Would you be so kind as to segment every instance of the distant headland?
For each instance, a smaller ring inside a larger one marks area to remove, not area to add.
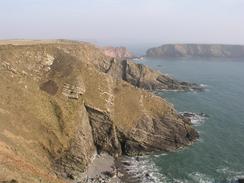
[[[177,58],[181,57],[185,58],[189,57],[210,58],[208,57],[217,58],[244,58],[244,45],[234,45],[214,44],[166,44],[159,47],[151,48],[147,50],[146,55],[147,57],[162,58]]]

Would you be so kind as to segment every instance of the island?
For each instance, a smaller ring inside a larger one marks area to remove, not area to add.
[[[179,57],[186,58],[192,57],[199,58],[244,58],[244,46],[242,45],[234,45],[214,44],[166,44],[159,47],[152,48],[147,50],[146,55],[147,57],[158,58],[181,58]]]

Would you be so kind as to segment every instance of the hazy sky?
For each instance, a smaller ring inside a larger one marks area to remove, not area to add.
[[[129,43],[153,43],[157,44],[170,43],[181,43],[185,42],[192,43],[233,43],[244,44],[244,0],[0,0],[0,39],[12,39],[17,38],[40,39],[62,38],[71,39],[80,39],[108,43],[117,42],[118,44]]]

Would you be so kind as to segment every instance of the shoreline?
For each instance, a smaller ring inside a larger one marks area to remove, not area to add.
[[[89,164],[87,169],[86,172],[83,173],[81,182],[88,183],[122,183],[122,178],[123,174],[121,174],[118,170],[118,164],[116,159],[110,155],[106,153],[102,153],[99,155],[97,154],[90,164]]]
[[[106,153],[103,153],[99,155],[96,155],[92,162],[88,165],[87,171],[82,174],[81,182],[88,183],[132,183],[151,182],[155,182],[155,177],[153,177],[152,172],[146,169],[143,169],[144,166],[146,167],[150,164],[144,165],[146,157],[144,156],[139,157],[141,156],[130,157],[123,155],[121,157],[115,158],[110,155]],[[141,164],[142,164],[142,169],[140,169],[134,168]],[[135,172],[130,172],[135,169]],[[143,171],[148,171],[146,172]]]

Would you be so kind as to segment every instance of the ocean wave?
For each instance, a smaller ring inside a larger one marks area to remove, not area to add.
[[[232,170],[228,167],[221,167],[223,168],[219,168],[215,171],[218,173],[225,175],[228,182],[233,183],[237,182],[237,180],[241,178],[243,179],[244,177],[244,171],[236,171]]]
[[[239,178],[243,178],[244,172],[240,172],[231,170],[231,169],[226,167],[224,168],[220,168],[216,170],[216,173],[224,175],[222,179],[210,176],[210,175],[199,172],[194,172],[187,174],[185,178],[181,179],[174,178],[160,172],[153,160],[148,157],[125,157],[127,158],[122,161],[122,164],[124,161],[124,168],[128,171],[126,172],[130,175],[131,179],[136,180],[131,182],[150,183],[237,183]],[[161,155],[165,157],[165,154]],[[157,159],[159,155],[156,155]]]
[[[199,183],[214,183],[215,181],[215,179],[208,176],[202,173],[198,172],[194,172],[190,174],[189,173],[189,177],[193,180],[192,181]]]
[[[127,173],[133,178],[131,179],[136,179],[138,182],[143,183],[160,183],[167,182],[166,180],[166,176],[162,175],[159,171],[157,167],[154,162],[147,157],[128,157],[122,161],[124,167],[127,171]]]
[[[200,86],[204,88],[208,88],[208,85],[206,84],[200,84]]]

